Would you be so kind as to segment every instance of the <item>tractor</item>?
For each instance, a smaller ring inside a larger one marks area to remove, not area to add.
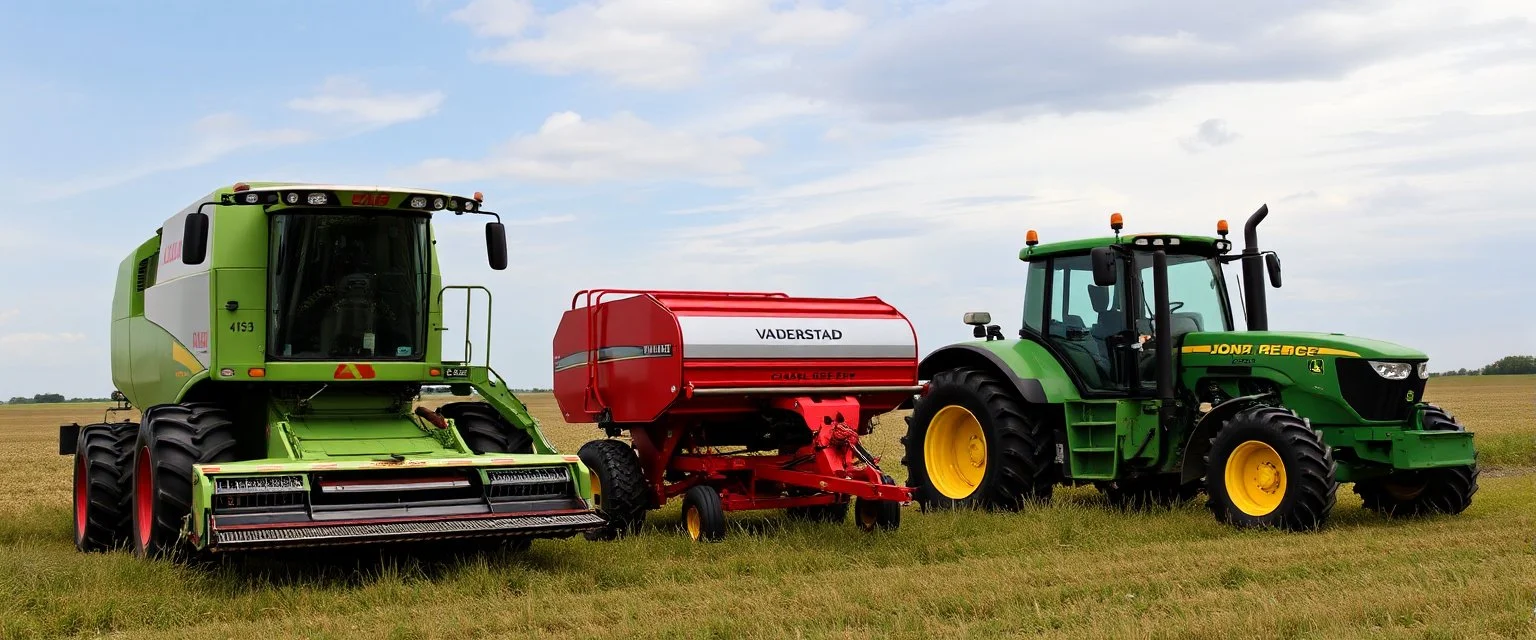
[[[1386,342],[1338,334],[1268,330],[1266,286],[1281,287],[1278,254],[1258,248],[1257,227],[1269,212],[1266,204],[1246,219],[1242,252],[1233,253],[1226,220],[1217,221],[1217,236],[1152,233],[1124,234],[1121,213],[1109,216],[1113,236],[1040,244],[1036,230],[1029,230],[1019,258],[1029,265],[1018,339],[1006,338],[985,311],[964,314],[976,340],[944,346],[922,359],[919,375],[927,387],[915,400],[902,443],[914,499],[923,510],[966,508],[1016,510],[1050,501],[1055,486],[1093,484],[1115,508],[1168,507],[1188,502],[1202,493],[1215,520],[1233,527],[1301,531],[1322,528],[1335,507],[1338,484],[1350,482],[1366,508],[1388,517],[1460,513],[1470,505],[1479,476],[1472,434],[1441,408],[1424,401],[1429,359],[1423,352]],[[1236,330],[1223,267],[1238,261],[1247,330]]]
[[[557,453],[527,410],[490,366],[488,352],[477,360],[468,320],[479,292],[490,305],[490,292],[479,286],[443,286],[432,216],[444,213],[489,215],[484,234],[491,268],[506,269],[506,234],[499,215],[482,209],[483,196],[466,197],[428,190],[289,183],[240,183],[217,189],[173,215],[120,263],[111,311],[111,369],[115,399],[139,411],[139,420],[62,425],[58,453],[74,456],[74,537],[79,551],[101,551],[128,546],[140,557],[205,557],[217,553],[279,548],[376,544],[458,539],[476,547],[524,549],[536,538],[567,537],[606,525],[592,503],[589,471],[577,456]],[[465,323],[462,358],[444,360],[445,294],[462,291]],[[424,387],[445,388],[462,399],[432,410],[421,404]]]

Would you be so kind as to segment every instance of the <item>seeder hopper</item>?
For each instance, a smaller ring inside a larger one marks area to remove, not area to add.
[[[591,470],[594,501],[608,526],[586,533],[593,540],[638,532],[647,512],[681,494],[683,526],[693,540],[718,541],[725,535],[725,511],[785,509],[790,517],[824,521],[845,521],[851,502],[857,525],[866,531],[898,527],[901,506],[911,501],[911,488],[897,485],[859,443],[873,431],[873,418],[907,404],[919,390],[916,336],[911,324],[899,311],[875,297],[844,299],[791,297],[784,294],[599,289],[577,293],[554,338],[554,391],[566,422],[598,424],[610,438],[588,442],[577,454]]]

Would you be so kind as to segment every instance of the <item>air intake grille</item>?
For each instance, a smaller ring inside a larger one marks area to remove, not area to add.
[[[1339,359],[1336,365],[1341,394],[1346,402],[1364,419],[1378,421],[1400,421],[1409,419],[1415,402],[1421,401],[1427,381],[1411,373],[1406,380],[1388,380],[1377,374],[1367,361],[1359,359]]]
[[[534,499],[565,497],[573,494],[573,485],[568,467],[551,467],[547,468],[501,469],[488,471],[489,486],[485,488],[489,498]]]

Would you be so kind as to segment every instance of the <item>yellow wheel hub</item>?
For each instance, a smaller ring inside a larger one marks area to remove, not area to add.
[[[1284,465],[1277,451],[1268,444],[1258,441],[1246,441],[1237,446],[1228,459],[1225,470],[1225,487],[1232,502],[1242,512],[1251,516],[1261,516],[1269,514],[1277,508],[1284,498],[1287,484]]]
[[[690,508],[686,515],[686,526],[689,536],[694,540],[700,540],[702,531],[701,517],[697,509]]]
[[[985,476],[987,464],[987,442],[979,421],[972,412],[958,405],[949,405],[941,409],[929,422],[924,441],[924,460],[928,478],[940,493],[951,499],[962,499],[972,494]]]

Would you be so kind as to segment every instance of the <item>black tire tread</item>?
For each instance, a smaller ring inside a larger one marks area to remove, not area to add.
[[[1257,519],[1245,515],[1227,500],[1216,498],[1225,495],[1223,469],[1213,469],[1209,454],[1205,456],[1207,505],[1219,522],[1244,527],[1257,527],[1266,522],[1282,530],[1301,531],[1319,528],[1329,517],[1337,499],[1336,464],[1330,447],[1324,442],[1320,433],[1314,430],[1293,411],[1278,406],[1258,405],[1236,413],[1211,439],[1211,452],[1217,450],[1222,440],[1236,429],[1247,424],[1265,425],[1275,432],[1282,446],[1294,452],[1299,462],[1297,467],[1285,469],[1288,492],[1293,492],[1276,512]]]
[[[719,542],[724,538],[726,531],[725,515],[718,491],[713,487],[706,485],[695,485],[685,492],[679,521],[684,527],[684,532],[686,536],[686,517],[690,508],[699,510],[701,525],[701,542]]]
[[[95,424],[83,429],[77,454],[86,466],[88,488],[85,532],[82,540],[77,540],[77,548],[83,552],[105,551],[119,547],[127,542],[131,532],[132,494],[131,478],[133,443],[137,435],[138,425],[134,423]]]
[[[454,402],[439,407],[438,414],[455,421],[455,425],[461,437],[474,453],[533,453],[533,439],[527,432],[505,420],[488,402]]]
[[[1391,517],[1414,517],[1440,514],[1455,515],[1467,510],[1479,488],[1480,467],[1475,463],[1458,467],[1438,468],[1405,473],[1401,476],[1421,480],[1425,486],[1418,495],[1406,500],[1397,499],[1383,486],[1383,482],[1392,478],[1374,479],[1355,483],[1353,491],[1361,497],[1364,508]],[[1424,409],[1423,426],[1428,430],[1448,430],[1465,431],[1452,414],[1437,406],[1429,405]]]
[[[155,408],[146,431],[140,434],[139,447],[147,445],[152,449],[155,461],[154,474],[155,500],[152,530],[148,541],[136,541],[136,551],[141,555],[161,557],[173,554],[181,548],[180,535],[184,519],[191,511],[192,483],[192,468],[194,464],[234,461],[236,448],[235,426],[224,410],[210,403],[190,403]]]
[[[609,526],[587,532],[583,535],[589,540],[609,540],[638,533],[645,522],[645,514],[649,505],[644,471],[633,449],[623,441],[615,439],[589,441],[578,450],[578,456],[593,473],[608,476],[602,483],[602,503],[599,507],[599,513],[609,520]]]

